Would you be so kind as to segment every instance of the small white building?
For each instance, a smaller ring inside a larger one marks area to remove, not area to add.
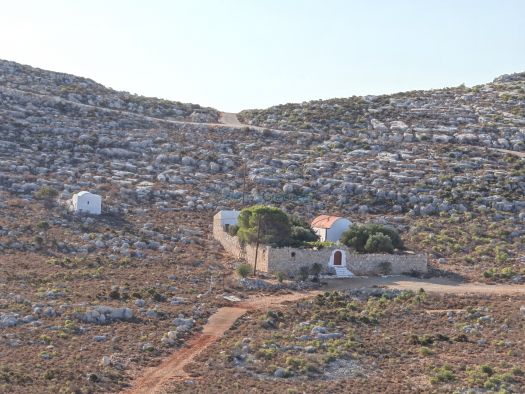
[[[95,194],[85,191],[81,191],[81,192],[74,194],[71,200],[71,207],[74,213],[86,213],[96,215],[101,215],[101,207],[102,199],[100,195]]]
[[[214,223],[219,224],[224,231],[228,231],[229,226],[238,224],[238,218],[240,214],[240,211],[234,210],[220,210],[214,217]]]
[[[345,231],[352,225],[351,221],[345,218],[335,216],[325,215],[320,215],[311,222],[311,226],[316,233],[318,234],[320,241],[338,242]]]

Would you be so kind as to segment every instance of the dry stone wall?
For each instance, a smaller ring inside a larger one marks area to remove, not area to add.
[[[270,272],[282,272],[293,275],[303,266],[310,266],[317,262],[323,266],[323,271],[328,272],[328,263],[334,250],[338,249],[346,252],[346,248],[324,248],[319,250],[294,248],[290,247],[285,247],[283,248],[269,248],[268,264]]]
[[[213,228],[213,238],[220,242],[224,249],[231,254],[234,258],[245,258],[245,251],[238,238],[239,237],[232,236],[225,231],[223,229],[220,223],[220,220],[214,219]]]
[[[293,275],[303,266],[310,266],[316,263],[322,264],[324,273],[330,273],[329,261],[334,251],[339,250],[343,252],[346,258],[346,267],[355,275],[401,274],[414,272],[423,273],[427,272],[427,254],[356,254],[346,247],[342,246],[323,248],[319,250],[287,247],[276,248],[265,245],[260,245],[257,254],[257,267],[258,271],[273,273],[281,272]],[[236,258],[245,259],[250,265],[254,266],[256,248],[252,245],[242,245],[238,238],[230,235],[222,229],[220,223],[214,222],[213,233],[215,239],[219,241],[226,251]]]
[[[397,274],[412,273],[412,272],[425,273],[428,271],[428,261],[426,254],[348,254],[347,260],[348,269],[357,275]]]
[[[415,272],[423,273],[427,272],[427,256],[424,254],[356,254],[345,247],[336,247],[324,248],[320,250],[293,248],[287,247],[285,248],[269,248],[268,264],[269,272],[284,272],[292,274],[298,271],[301,266],[310,266],[317,262],[322,265],[325,273],[330,271],[329,262],[332,255],[335,250],[341,250],[346,256],[347,267],[353,274],[358,275],[399,274]]]

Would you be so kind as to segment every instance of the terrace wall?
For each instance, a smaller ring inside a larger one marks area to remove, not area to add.
[[[390,274],[394,275],[413,272],[426,273],[428,261],[426,254],[414,254],[410,253],[396,254],[356,254],[344,246],[325,247],[319,250],[287,247],[277,248],[261,244],[258,249],[257,264],[257,269],[262,272],[275,273],[280,272],[295,275],[302,266],[310,266],[317,262],[322,265],[324,274],[330,272],[329,260],[335,250],[340,250],[346,255],[346,267],[355,275],[369,275]],[[213,231],[213,236],[233,257],[246,260],[246,262],[253,266],[255,262],[255,245],[242,245],[237,237],[229,235],[220,224],[214,222]]]

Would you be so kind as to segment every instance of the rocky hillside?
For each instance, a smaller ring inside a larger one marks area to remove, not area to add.
[[[428,141],[443,143],[462,143],[521,151],[525,151],[525,72],[497,77],[493,82],[469,88],[464,86],[426,91],[413,91],[389,95],[356,97],[305,102],[298,104],[285,104],[262,110],[248,110],[241,112],[239,117],[244,123],[272,128],[320,132],[350,136],[358,136],[369,143]]]
[[[216,122],[218,118],[218,112],[210,108],[204,108],[198,105],[176,102],[160,99],[146,97],[110,89],[89,79],[78,77],[73,75],[48,71],[0,59],[0,91],[4,94],[17,94],[25,96],[29,94],[44,96],[55,101],[57,105],[66,105],[65,100],[76,103],[134,113],[163,119],[184,120],[199,122]]]
[[[0,62],[0,359],[0,391],[18,394],[50,392],[121,392],[148,368],[186,343],[225,302],[224,294],[242,297],[262,280],[243,282],[229,277],[239,262],[231,258],[210,235],[212,216],[221,207],[239,208],[254,203],[272,204],[308,220],[321,213],[345,215],[355,222],[389,223],[399,230],[408,248],[428,253],[432,275],[460,275],[478,281],[523,283],[525,246],[525,160],[518,151],[499,150],[498,145],[437,137],[429,123],[417,132],[407,110],[390,103],[383,118],[378,111],[370,122],[361,106],[365,99],[352,99],[362,116],[337,127],[300,127],[290,123],[271,123],[272,128],[216,124],[218,112],[194,105],[160,101],[116,92],[82,78],[39,70],[9,62]],[[476,336],[483,328],[476,323],[472,352],[479,353],[487,343],[492,356],[486,363],[501,360],[510,365],[522,359],[522,353],[509,354],[506,346],[497,345],[516,335],[518,318],[508,319],[510,308],[522,303],[505,299],[492,303],[428,303],[430,310],[478,306],[497,311],[488,330],[508,324],[502,335]],[[234,380],[244,387],[231,355],[262,357],[265,333],[252,326],[261,317],[254,315],[239,326],[241,336],[217,351],[206,366],[215,385],[217,371],[227,375],[228,393]],[[432,327],[448,325],[445,314],[437,320],[421,309],[417,322],[394,309],[393,320],[381,320],[380,325],[354,327],[365,343],[378,343],[384,349],[401,343],[390,333],[378,342],[376,328],[427,335]],[[103,214],[95,218],[68,213],[65,202],[80,189],[102,195]],[[511,141],[522,136],[523,106],[513,111],[500,113],[500,123],[512,118],[512,125],[493,133],[472,130],[471,135],[507,133],[508,149],[522,146]],[[415,361],[399,374],[397,360],[393,369],[383,363],[377,370],[403,382],[411,375]],[[211,380],[191,380],[191,386],[177,387],[172,392],[210,392]],[[248,329],[254,333],[253,352],[248,348],[239,353],[234,348]],[[331,124],[330,110],[308,118],[320,125]],[[319,319],[313,314],[289,318],[294,330],[303,320]],[[276,361],[259,363],[270,371],[270,364],[292,366],[280,353]],[[425,119],[441,120],[439,108],[430,106]],[[319,349],[319,356],[338,354],[340,345]],[[443,350],[447,360],[455,360],[465,349]],[[247,383],[264,391],[269,380]],[[359,358],[369,368],[367,349],[361,350]],[[434,377],[435,372],[427,363],[421,371]],[[466,379],[463,369],[455,369],[459,381]],[[489,106],[481,101],[474,97],[471,106]],[[414,353],[400,353],[397,346],[395,355],[413,358]],[[514,103],[515,95],[509,90],[507,103]],[[291,286],[303,286],[305,282],[285,281]],[[378,392],[383,388],[381,379],[374,382]],[[290,345],[278,342],[278,353]],[[318,380],[320,393],[326,391],[323,381]],[[510,369],[497,366],[498,375]],[[522,384],[521,374],[512,385]],[[443,123],[442,127],[466,128]]]
[[[84,97],[95,97],[93,102],[103,102],[103,87],[79,78],[60,75],[3,62],[12,70],[0,83],[0,184],[3,200],[18,197],[31,204],[40,188],[49,187],[58,191],[63,203],[77,190],[90,190],[103,196],[104,210],[114,212],[134,212],[203,211],[209,216],[220,207],[241,207],[244,190],[245,204],[258,203],[274,204],[309,220],[319,213],[338,213],[359,220],[390,220],[407,229],[412,225],[415,247],[422,248],[421,234],[431,233],[427,219],[442,226],[448,219],[460,223],[466,215],[480,226],[496,223],[490,229],[505,230],[504,242],[508,243],[508,254],[517,262],[520,257],[520,242],[525,232],[525,167],[523,158],[488,146],[477,147],[441,138],[429,131],[429,139],[411,138],[414,123],[406,118],[412,111],[401,112],[401,100],[409,107],[415,104],[403,95],[370,99],[370,103],[384,102],[392,122],[380,116],[382,110],[376,109],[374,124],[383,134],[364,127],[366,117],[362,115],[364,129],[345,127],[344,131],[283,131],[176,122],[145,116],[135,112],[110,110],[108,106],[86,105],[74,100],[56,98],[59,83],[46,82],[41,78],[69,78],[75,86],[86,83]],[[464,251],[472,251],[476,245],[468,238],[469,247],[450,249],[450,244],[435,245],[436,240],[428,240],[428,250],[437,258],[453,256],[464,258]],[[506,101],[510,107],[524,91],[510,90],[511,86],[523,84],[520,76],[500,78],[493,86],[508,86],[508,100],[495,100],[494,107]],[[19,245],[6,229],[0,236],[0,250],[13,248],[31,249],[33,245]],[[480,87],[478,93],[464,91],[462,101],[471,96],[473,108],[487,107],[489,99],[479,103],[476,94],[488,95],[486,87]],[[452,98],[459,89],[410,94],[424,102],[434,95]],[[436,121],[445,115],[437,108],[428,106],[427,118]],[[509,142],[523,136],[523,128],[509,126],[503,130],[514,130]],[[392,132],[393,125],[410,124],[403,134]],[[67,250],[84,252],[90,249],[79,239],[77,249],[73,246]],[[416,230],[416,218],[422,218],[427,232]],[[494,256],[494,247],[479,252],[479,256]],[[515,124],[525,121],[523,116],[512,115]],[[347,103],[367,102],[355,97]],[[39,94],[27,93],[29,85]],[[319,124],[326,121],[321,110]],[[292,129],[291,124],[274,125]],[[450,234],[443,239],[455,238],[458,234]],[[449,120],[445,127],[456,128]],[[510,112],[500,115],[510,119]],[[395,145],[392,137],[401,138]],[[434,130],[427,124],[424,130]]]

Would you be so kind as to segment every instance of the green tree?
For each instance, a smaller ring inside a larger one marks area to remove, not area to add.
[[[359,252],[364,252],[364,248],[369,236],[369,232],[367,231],[365,226],[351,226],[348,230],[343,233],[341,237],[341,243],[347,246],[351,247],[355,249]]]
[[[380,247],[386,250],[391,250],[389,254],[394,248],[401,249],[405,248],[403,242],[397,230],[389,226],[374,224],[367,224],[369,225],[352,226],[342,235],[341,242],[347,246],[354,248],[358,252],[363,253],[367,252],[372,254],[372,248]],[[366,246],[370,237],[380,234],[386,237],[390,240],[390,244],[382,237],[375,237],[374,239],[369,245],[367,250]],[[389,248],[391,244],[392,249]]]
[[[296,226],[291,226],[291,237],[294,244],[298,246],[306,242],[314,242],[318,240],[318,235],[311,228]]]
[[[292,239],[291,235],[292,231],[290,220],[286,213],[275,207],[260,205],[256,205],[242,210],[239,216],[238,222],[239,228],[237,234],[240,240],[251,244],[256,243],[258,238],[260,243],[278,246],[285,246],[289,245]]]
[[[308,242],[313,242],[318,241],[319,237],[312,228],[310,224],[296,216],[290,216],[291,228],[291,236],[292,240],[291,242],[292,246],[300,246]]]
[[[370,236],[367,241],[364,248],[367,253],[392,253],[394,249],[391,238],[388,236],[381,233],[377,233]]]

